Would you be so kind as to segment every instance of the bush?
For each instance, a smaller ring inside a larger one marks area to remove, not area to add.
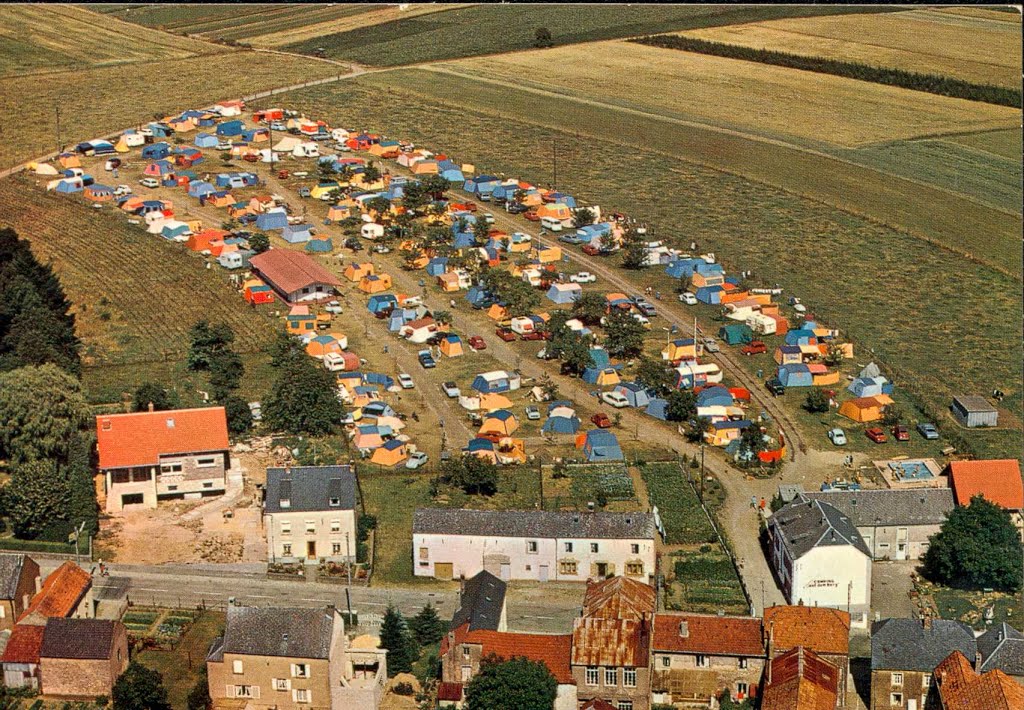
[[[411,683],[405,682],[400,682],[393,686],[392,690],[396,695],[405,696],[414,696],[415,690]]]

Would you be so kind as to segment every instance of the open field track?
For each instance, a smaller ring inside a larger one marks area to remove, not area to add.
[[[1022,63],[1019,22],[959,17],[931,10],[918,10],[872,15],[861,14],[777,20],[696,30],[679,33],[690,37],[729,44],[860,63],[876,66],[951,77],[977,83],[1019,89]]]

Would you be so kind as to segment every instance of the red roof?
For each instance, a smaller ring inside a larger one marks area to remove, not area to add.
[[[272,249],[250,258],[250,266],[260,274],[262,278],[272,284],[283,293],[288,294],[305,287],[317,284],[341,286],[340,280],[333,274],[304,253],[288,249]]]
[[[9,663],[38,664],[45,626],[39,625],[18,624],[14,628],[2,656],[0,662]]]
[[[943,706],[952,710],[1018,710],[1024,706],[1024,688],[998,668],[979,675],[965,656],[958,651],[954,651],[936,667],[933,674],[939,689],[939,693]]]
[[[773,636],[773,654],[784,652],[800,646],[820,654],[849,655],[849,643],[850,616],[847,612],[823,607],[789,606],[772,606],[764,610],[764,637]]]
[[[987,500],[1006,509],[1017,510],[1024,509],[1024,490],[1019,463],[1016,459],[994,460],[954,461],[948,464],[952,488],[958,505],[967,505],[972,497],[980,494]]]
[[[476,630],[467,633],[459,643],[478,644],[482,645],[482,654],[484,658],[492,653],[506,660],[522,656],[531,660],[543,662],[548,668],[559,684],[574,684],[570,668],[571,634],[559,635],[515,633],[486,630]]]
[[[762,699],[762,707],[778,710],[832,710],[836,707],[839,684],[839,670],[833,665],[803,647],[798,647],[778,657],[771,662],[771,683],[766,685]]]
[[[656,591],[649,585],[621,576],[611,578],[594,583],[588,582],[583,601],[583,615],[587,617],[598,617],[608,619],[639,620],[654,612],[656,604]]]
[[[748,656],[763,656],[765,652],[762,637],[761,619],[746,617],[721,617],[714,615],[686,614],[658,614],[654,617],[652,649],[656,651],[711,655]]]
[[[160,455],[221,451],[229,448],[225,409],[221,407],[174,410],[97,416],[96,420],[99,469],[107,469],[158,464]]]
[[[616,710],[615,706],[609,702],[599,698],[595,698],[583,705],[579,710]]]
[[[76,564],[70,561],[66,561],[50,574],[43,583],[41,589],[32,599],[29,606],[19,618],[19,622],[36,612],[46,618],[53,617],[66,618],[74,612],[92,584],[91,575]]]

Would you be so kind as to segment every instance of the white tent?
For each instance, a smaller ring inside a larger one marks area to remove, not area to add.
[[[273,151],[284,152],[292,152],[295,148],[303,143],[302,139],[292,136],[284,136],[277,144],[273,146]]]
[[[51,176],[60,174],[59,173],[56,168],[49,164],[45,163],[32,163],[29,167],[34,170],[35,174],[40,175],[46,175]]]

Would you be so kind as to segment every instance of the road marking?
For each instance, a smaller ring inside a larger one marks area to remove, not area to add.
[[[161,592],[165,592],[169,591],[167,589],[147,588],[137,588],[137,589],[133,591],[138,591]]]
[[[524,618],[544,620],[555,620],[556,617],[545,616],[541,616],[521,615],[520,618]]]

